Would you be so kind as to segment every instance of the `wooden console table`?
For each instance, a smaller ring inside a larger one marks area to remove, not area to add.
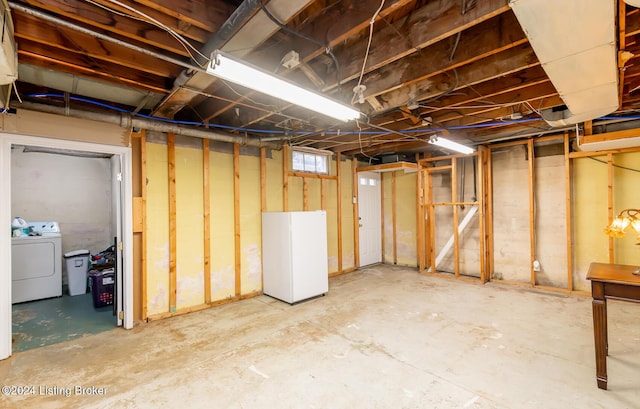
[[[597,384],[600,389],[607,389],[607,379],[606,358],[608,354],[607,305],[606,298],[635,302],[640,302],[640,276],[631,273],[639,267],[623,265],[599,263],[591,263],[586,279],[591,280],[593,303],[593,313]]]

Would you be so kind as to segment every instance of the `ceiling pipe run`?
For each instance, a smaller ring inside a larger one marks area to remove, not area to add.
[[[250,137],[227,134],[210,130],[205,130],[176,125],[154,120],[132,117],[131,115],[119,114],[112,114],[81,110],[72,108],[47,105],[25,101],[13,107],[59,115],[114,124],[127,129],[137,128],[167,133],[170,132],[175,134],[216,141],[230,143],[236,143],[241,145],[259,147],[264,147],[272,149],[281,149],[282,144]]]

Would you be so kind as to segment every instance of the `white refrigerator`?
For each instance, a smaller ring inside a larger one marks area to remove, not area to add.
[[[264,294],[291,304],[324,294],[328,292],[328,268],[326,211],[308,211],[306,212],[267,212],[262,214],[263,272]]]

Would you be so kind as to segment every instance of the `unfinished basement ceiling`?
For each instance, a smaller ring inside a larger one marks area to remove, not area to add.
[[[432,151],[436,147],[425,142],[436,132],[448,138],[470,145],[542,134],[557,129],[541,118],[542,112],[560,112],[567,108],[557,85],[550,80],[508,0],[244,0],[9,0],[18,52],[19,76],[9,105],[19,109],[18,95],[29,109],[42,105],[157,116],[199,127],[254,138],[283,139],[294,145],[315,147],[363,157]],[[353,106],[366,114],[359,123],[344,123],[225,82],[204,73],[203,67],[214,49],[220,49],[264,69]],[[590,61],[594,68],[618,73],[617,95],[622,104],[610,115],[632,117],[640,106],[640,43],[640,10],[621,1],[608,0],[612,14],[602,27],[612,27],[612,61]],[[283,66],[292,50],[298,53],[300,64],[290,69]],[[552,21],[582,24],[569,12]],[[365,85],[362,104],[352,90],[358,85]],[[572,0],[554,2],[555,14],[565,1],[570,12]],[[562,49],[563,37],[552,40]],[[536,2],[540,0],[516,0],[512,3]]]

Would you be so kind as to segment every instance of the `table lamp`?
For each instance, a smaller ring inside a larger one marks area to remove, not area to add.
[[[640,244],[640,209],[623,209],[612,222],[610,225],[605,228],[605,233],[611,237],[617,238],[625,236],[625,231],[630,225],[638,235],[636,245]],[[640,268],[633,271],[633,274],[640,275]]]

